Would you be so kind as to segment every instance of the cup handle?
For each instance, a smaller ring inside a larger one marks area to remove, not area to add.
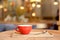
[[[17,32],[19,32],[18,26],[16,29]]]

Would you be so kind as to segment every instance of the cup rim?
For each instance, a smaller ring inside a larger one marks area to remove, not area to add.
[[[20,26],[33,26],[31,25],[17,25]]]

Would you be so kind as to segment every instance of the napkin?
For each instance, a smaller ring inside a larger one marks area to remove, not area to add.
[[[26,37],[53,37],[54,35],[47,32],[43,33],[44,32],[29,32],[31,33],[26,35],[20,34],[15,34],[17,33],[13,34],[13,37],[19,37],[17,36]]]

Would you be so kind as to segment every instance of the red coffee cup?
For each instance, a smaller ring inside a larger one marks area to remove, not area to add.
[[[19,30],[16,30],[22,34],[29,34],[32,29],[32,25],[18,25],[17,28]]]

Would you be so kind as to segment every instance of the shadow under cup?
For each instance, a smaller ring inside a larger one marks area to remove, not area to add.
[[[32,25],[18,25],[17,28],[19,30],[16,30],[22,34],[29,34],[32,29]]]

